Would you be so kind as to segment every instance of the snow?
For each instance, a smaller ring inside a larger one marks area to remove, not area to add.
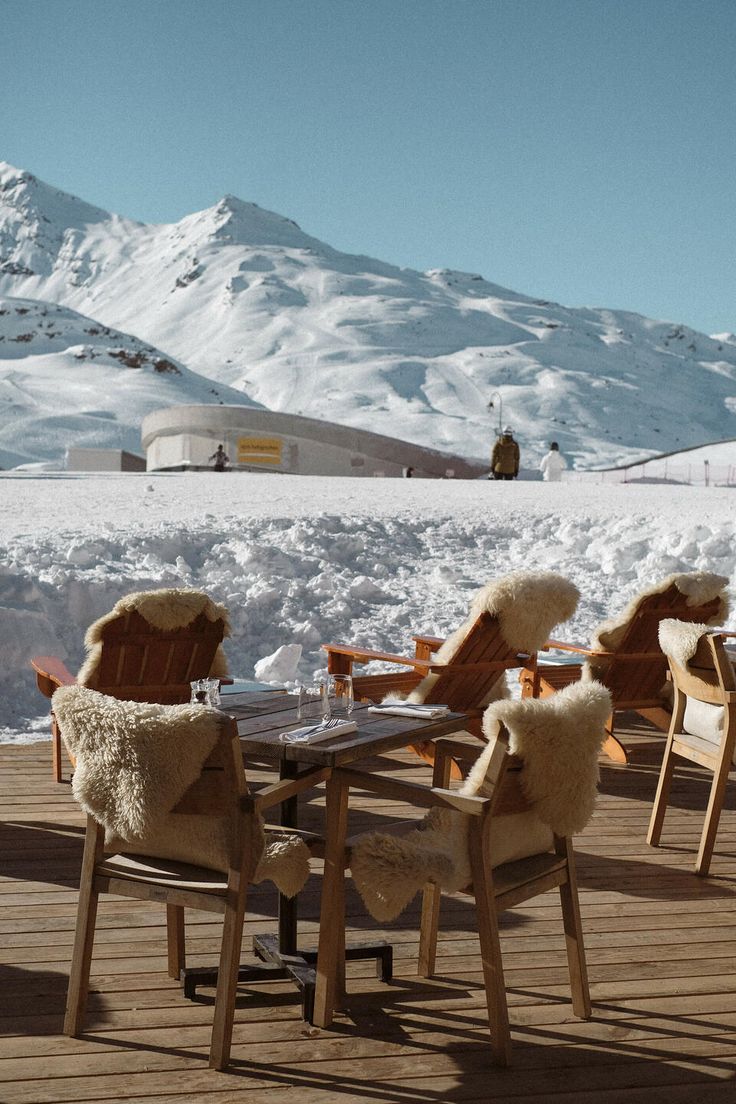
[[[620,609],[634,593],[672,572],[704,570],[728,575],[734,588],[734,496],[728,489],[695,487],[318,478],[239,473],[111,474],[107,475],[0,473],[0,614],[1,620],[0,739],[19,741],[48,737],[48,711],[28,664],[34,654],[59,655],[74,672],[82,663],[84,630],[127,592],[164,586],[190,586],[203,589],[229,608],[234,630],[225,647],[233,674],[252,679],[257,662],[271,656],[277,674],[287,670],[306,683],[324,663],[321,642],[347,641],[408,654],[413,631],[444,635],[462,621],[474,591],[492,577],[520,569],[557,570],[578,585],[582,597],[575,618],[555,634],[569,640],[587,640],[596,623]],[[290,644],[303,649],[297,670],[273,656]]]
[[[490,418],[486,405],[494,390],[503,398],[503,421],[511,421],[528,465],[535,468],[553,438],[576,468],[613,466],[652,455],[736,436],[736,346],[731,335],[707,336],[680,325],[604,308],[571,308],[503,288],[477,275],[437,267],[422,273],[362,256],[343,254],[305,233],[290,219],[230,196],[173,224],[144,225],[92,207],[0,162],[0,294],[58,303],[146,342],[189,369],[269,408],[339,422],[471,457],[486,457],[498,407]],[[59,397],[59,413],[76,411],[83,399],[72,378]],[[91,364],[88,378],[94,390],[105,391],[108,383]],[[28,420],[15,440],[19,454],[27,440]],[[26,377],[43,367],[29,362]]]
[[[114,448],[141,453],[140,425],[144,417],[156,409],[182,403],[220,403],[253,405],[242,393],[202,377],[135,337],[102,325],[70,309],[37,300],[0,296],[0,466],[8,468],[43,460],[61,468],[67,447]]]

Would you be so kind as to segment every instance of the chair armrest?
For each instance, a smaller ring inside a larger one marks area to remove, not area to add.
[[[349,768],[341,768],[333,772],[333,780],[337,779],[345,785],[364,790],[425,808],[429,808],[437,806],[451,808],[474,815],[480,815],[490,804],[490,798],[463,795],[456,791],[437,787],[431,788],[407,781],[383,777]]]
[[[430,669],[431,665],[429,661],[415,657],[407,657],[371,649],[363,649],[350,646],[329,643],[320,645],[327,653],[347,656],[357,662],[370,662],[374,660],[378,660],[395,663],[400,665],[412,667],[420,671],[426,671]]]
[[[457,742],[446,738],[439,738],[434,741],[433,745],[435,752],[435,760],[443,758],[450,758],[467,762],[475,762],[485,745],[484,743],[480,743],[473,745],[458,741]]]
[[[283,780],[266,786],[253,795],[255,808],[260,811],[266,810],[295,796],[307,789],[313,788],[328,778],[331,772],[330,768],[316,767],[301,772],[297,778]]]
[[[584,646],[551,639],[546,642],[542,650],[547,651],[552,649],[568,651],[589,656],[601,658],[610,658],[617,654],[609,651],[597,651]]]
[[[38,688],[44,696],[51,698],[56,689],[65,685],[72,685],[76,683],[76,677],[71,674],[64,663],[56,657],[38,656],[31,659],[31,665],[36,673]]]
[[[426,634],[416,634],[411,637],[415,643],[415,654],[417,658],[424,659],[429,659],[433,653],[437,651],[444,641],[442,638]]]

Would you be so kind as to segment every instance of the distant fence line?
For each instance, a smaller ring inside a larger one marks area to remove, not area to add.
[[[621,468],[593,471],[568,470],[562,473],[564,482],[625,483],[668,483],[701,486],[719,486],[736,487],[736,464],[718,465],[705,461],[685,463],[680,459],[676,462],[665,459],[653,459],[653,460]]]

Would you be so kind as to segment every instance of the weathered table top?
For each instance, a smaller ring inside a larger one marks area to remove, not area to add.
[[[280,741],[281,732],[306,724],[297,721],[295,696],[282,692],[248,692],[235,694],[223,694],[221,709],[236,719],[244,756],[263,756],[274,761],[300,763],[336,767],[462,730],[466,722],[465,714],[449,713],[441,718],[430,720],[369,712],[367,704],[356,704],[350,717],[358,726],[358,731],[332,737],[313,744],[291,744]]]

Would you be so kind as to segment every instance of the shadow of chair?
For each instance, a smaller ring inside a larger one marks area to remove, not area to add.
[[[723,636],[709,631],[705,625],[686,624],[678,621],[664,621],[660,627],[660,641],[669,661],[671,679],[674,689],[673,712],[646,841],[653,847],[659,846],[674,771],[679,758],[704,767],[713,775],[702,834],[695,866],[696,873],[704,876],[708,874],[736,745],[736,672],[726,651]]]
[[[462,753],[455,740],[439,741],[432,788],[344,769],[333,772],[327,816],[342,826],[326,852],[319,939],[315,1023],[328,1027],[345,996],[344,949],[344,871],[349,865],[356,886],[370,914],[381,922],[395,919],[419,890],[423,891],[418,973],[428,978],[434,973],[441,892],[470,893],[476,912],[493,1056],[500,1065],[509,1063],[510,1033],[497,914],[553,888],[559,888],[574,1011],[585,1019],[591,1012],[571,835],[583,829],[594,808],[599,757],[611,696],[597,683],[571,685],[549,701],[503,701],[489,706],[482,723],[489,745],[480,752],[466,745]],[[345,840],[349,789],[360,789],[431,809],[419,826],[400,824],[396,829]],[[450,764],[460,753],[475,761],[460,791],[448,789]]]
[[[664,689],[666,685],[667,660],[659,645],[658,632],[660,621],[672,618],[688,622],[721,623],[729,613],[725,590],[729,580],[722,576],[695,573],[670,576],[661,583],[635,597],[619,616],[601,624],[595,632],[591,648],[555,640],[548,640],[544,650],[558,649],[586,657],[585,663],[544,664],[538,663],[527,666],[521,675],[523,697],[546,697],[587,675],[601,682],[611,692],[613,707],[607,726],[607,739],[603,750],[613,761],[628,763],[628,752],[615,733],[616,712],[635,710],[663,731],[667,731],[670,721],[670,709]]]
[[[123,700],[176,704],[189,702],[191,680],[209,677],[227,678],[227,664],[221,645],[230,630],[227,609],[213,602],[205,593],[192,590],[172,588],[131,594],[120,599],[111,611],[88,628],[85,637],[87,659],[75,679],[60,659],[46,656],[35,657],[31,661],[41,693],[49,699],[58,687],[77,683]],[[57,722],[52,712],[52,768],[55,781],[62,782],[62,742]]]
[[[355,699],[380,702],[388,695],[403,695],[410,703],[441,704],[468,717],[467,730],[480,738],[482,713],[488,703],[507,694],[505,671],[527,665],[534,665],[538,648],[542,646],[555,625],[567,620],[574,614],[579,596],[577,588],[561,576],[551,573],[518,572],[492,580],[476,594],[464,623],[445,640],[427,635],[414,635],[415,655],[411,658],[392,653],[360,648],[352,645],[324,644],[330,672],[352,674],[354,665],[377,661],[410,667],[409,671],[397,671],[353,677]],[[432,761],[432,749],[430,745],[414,745],[414,751]]]
[[[74,1037],[82,1031],[88,994],[98,900],[101,893],[163,903],[166,907],[169,976],[179,979],[184,967],[184,907],[219,914],[223,919],[209,1066],[223,1070],[229,1060],[248,883],[270,877],[289,896],[299,891],[309,874],[309,851],[301,838],[281,833],[272,849],[264,832],[261,812],[322,781],[325,771],[308,771],[297,779],[272,784],[255,795],[249,794],[235,721],[212,708],[198,705],[164,706],[119,701],[81,686],[59,688],[52,703],[77,762],[74,791],[87,816],[76,928],[64,1024],[65,1033]]]

